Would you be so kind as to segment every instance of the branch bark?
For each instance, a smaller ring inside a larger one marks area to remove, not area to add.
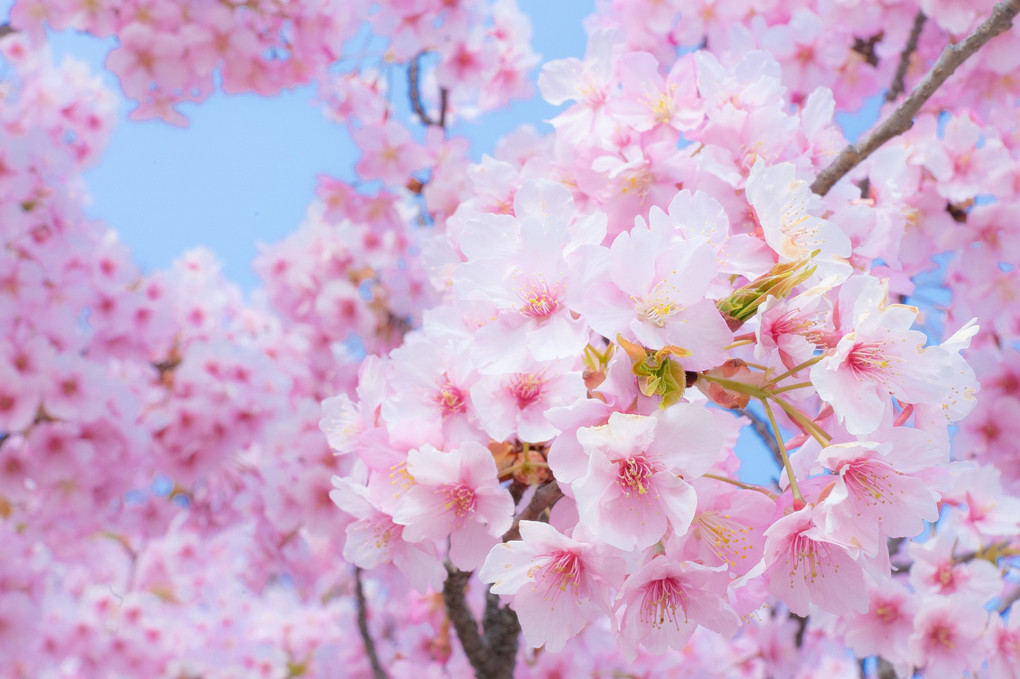
[[[909,130],[913,124],[914,117],[935,92],[956,69],[990,40],[1009,29],[1015,16],[1020,12],[1020,0],[1006,0],[995,6],[990,16],[972,33],[959,43],[948,45],[943,51],[932,68],[917,85],[899,107],[887,118],[858,142],[847,146],[832,163],[821,172],[810,187],[814,193],[824,196],[832,186],[887,141]]]
[[[447,562],[446,566],[448,574],[442,593],[449,620],[454,628],[477,679],[512,679],[519,641],[520,625],[516,613],[508,606],[501,606],[499,596],[487,590],[481,630],[477,620],[467,603],[464,592],[472,573],[459,570]],[[537,520],[564,495],[557,482],[553,480],[537,488],[530,502],[515,518],[511,528],[503,536],[503,542],[520,539],[519,524],[521,520]]]
[[[916,51],[920,35],[927,18],[921,10],[916,15],[906,44],[901,52],[893,81],[885,97],[885,102],[893,102],[904,92],[906,74],[912,54]]]
[[[472,574],[447,565],[448,576],[442,591],[448,617],[456,632],[462,647],[478,679],[512,679],[514,670],[520,627],[516,614],[507,606],[500,606],[499,597],[491,592],[486,592],[486,604],[483,620],[484,635],[479,629],[478,623],[466,600],[465,589]]]
[[[446,88],[440,88],[440,107],[438,119],[434,119],[426,112],[421,100],[420,88],[419,84],[420,66],[420,59],[423,54],[418,54],[410,61],[408,73],[409,90],[412,108],[426,126],[437,126],[445,129],[448,100],[448,92]]]
[[[8,23],[0,24],[0,39],[17,31]]]
[[[751,410],[745,408],[737,410],[741,415],[749,419],[756,433],[760,439],[769,449],[778,465],[783,468],[784,463],[775,438],[772,434],[766,421],[761,418]]]
[[[367,606],[362,584],[361,575],[362,569],[355,566],[355,593],[357,605],[357,625],[371,666],[374,679],[389,679],[388,675],[381,665],[372,636],[368,627],[367,614]]]
[[[503,542],[515,540],[520,540],[520,532],[519,525],[521,520],[538,520],[546,510],[551,508],[564,495],[557,482],[553,480],[539,487],[526,508],[515,518],[511,527],[503,536]]]

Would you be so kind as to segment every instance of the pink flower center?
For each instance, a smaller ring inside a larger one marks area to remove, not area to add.
[[[474,512],[476,497],[474,490],[467,486],[462,484],[447,484],[439,488],[439,492],[444,500],[444,509],[447,511],[453,511],[458,518],[462,518]]]
[[[529,570],[528,575],[535,578],[537,589],[538,583],[542,583],[547,588],[546,599],[555,601],[560,593],[564,592],[570,587],[576,591],[583,572],[582,562],[578,555],[567,551],[551,554],[549,561],[542,566],[537,566]]]
[[[651,462],[642,454],[634,457],[619,461],[618,466],[618,484],[627,497],[633,493],[640,495],[647,493],[650,489],[652,476],[659,470],[658,466]]]
[[[889,479],[890,470],[884,465],[870,461],[858,461],[849,463],[844,471],[843,478],[851,494],[871,507],[890,503],[889,497],[894,495]]]
[[[875,608],[875,616],[885,624],[890,624],[897,621],[900,617],[899,610],[894,602],[883,602]]]
[[[679,619],[677,615],[677,609],[681,611],[685,625],[687,621],[686,603],[687,596],[677,579],[670,577],[650,582],[645,586],[645,593],[641,603],[640,620],[654,628],[660,628],[668,621],[679,630]]]
[[[432,397],[433,402],[437,405],[443,418],[456,414],[460,414],[466,411],[465,399],[461,390],[452,384],[448,377],[444,375],[438,384],[439,390]]]
[[[522,305],[519,309],[520,314],[530,318],[541,319],[548,317],[560,307],[560,291],[558,285],[550,287],[543,278],[539,277],[533,279],[522,285],[518,292],[518,296],[522,301]]]
[[[948,588],[952,586],[954,582],[954,572],[952,564],[946,563],[940,566],[936,572],[935,579],[942,588]]]
[[[747,558],[747,552],[753,550],[754,545],[749,541],[748,537],[753,530],[751,526],[742,524],[728,516],[715,511],[707,511],[698,514],[693,523],[696,536],[700,539],[721,559],[732,567],[737,565],[738,561]]]
[[[856,377],[872,377],[881,373],[887,369],[888,363],[882,351],[883,346],[881,342],[862,342],[855,344],[847,356],[846,361],[848,367]]]
[[[954,645],[954,629],[944,621],[936,621],[927,631],[927,639],[929,648],[937,648],[952,649]]]
[[[514,375],[509,382],[509,391],[514,396],[518,408],[522,410],[536,401],[541,397],[544,380],[541,375],[528,373]]]

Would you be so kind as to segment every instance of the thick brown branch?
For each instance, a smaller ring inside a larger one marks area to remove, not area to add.
[[[483,617],[483,626],[488,653],[495,671],[478,679],[513,679],[514,670],[521,628],[516,613],[508,606],[500,606],[499,596],[490,591],[486,591],[486,605]]]
[[[443,588],[443,597],[449,619],[455,630],[467,657],[478,679],[512,679],[519,639],[520,627],[516,613],[508,606],[501,606],[499,597],[490,591],[486,591],[486,604],[483,616],[483,632],[479,630],[478,622],[466,601],[465,588],[471,575],[447,564],[448,576]],[[530,502],[515,518],[512,526],[503,537],[503,542],[520,539],[519,524],[520,520],[537,520],[564,495],[554,480],[538,487]]]
[[[538,487],[527,507],[515,518],[511,528],[503,535],[503,541],[521,540],[519,526],[521,520],[538,520],[545,511],[553,506],[564,495],[557,482],[553,480]]]
[[[1006,0],[996,5],[988,19],[961,42],[947,46],[937,60],[934,66],[893,113],[858,142],[847,146],[831,164],[822,171],[811,185],[812,191],[819,195],[825,195],[835,183],[886,142],[911,128],[914,116],[950,75],[968,58],[990,40],[1009,29],[1014,18],[1020,10],[1020,0]]]
[[[477,621],[466,600],[465,588],[472,573],[461,571],[450,564],[446,564],[448,575],[443,587],[442,594],[448,617],[456,632],[464,652],[478,677],[484,677],[489,669],[489,656],[486,644],[479,629]]]
[[[885,102],[893,102],[904,92],[906,73],[909,67],[911,58],[917,47],[920,35],[927,18],[921,10],[916,15],[906,44],[901,52],[893,81],[885,97]]]
[[[512,609],[499,606],[499,597],[491,592],[486,592],[486,606],[483,618],[484,635],[480,632],[476,618],[467,603],[465,589],[471,574],[447,564],[448,576],[443,588],[443,598],[449,619],[455,630],[466,655],[478,679],[512,679],[520,629],[517,617]]]
[[[367,614],[367,606],[362,585],[361,576],[362,569],[355,566],[355,593],[357,605],[357,624],[372,670],[374,679],[390,679],[381,665],[372,636],[368,627]]]
[[[7,23],[2,23],[4,24],[0,24],[0,39],[17,31]]]

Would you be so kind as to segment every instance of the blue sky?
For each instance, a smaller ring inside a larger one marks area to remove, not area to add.
[[[359,154],[342,125],[327,121],[314,101],[316,89],[306,86],[275,97],[217,94],[200,104],[181,107],[192,123],[184,130],[156,121],[136,122],[127,120],[130,104],[121,99],[120,121],[99,164],[85,174],[93,201],[88,214],[116,229],[146,272],[164,268],[186,249],[201,245],[210,248],[223,263],[226,277],[249,290],[259,285],[250,265],[256,253],[256,242],[275,243],[297,228],[313,195],[316,176],[323,173],[350,180]],[[520,8],[531,16],[534,30],[533,48],[546,60],[583,55],[586,40],[581,21],[593,11],[594,0],[518,0]],[[537,98],[481,118],[479,124],[464,124],[453,130],[470,138],[475,158],[491,148],[497,139],[523,122],[542,127],[556,110]],[[117,79],[105,72],[103,61],[116,42],[68,31],[52,36],[52,48],[58,59],[68,55],[85,61],[103,75],[110,87],[120,96]],[[0,0],[0,17],[7,17],[12,0]]]

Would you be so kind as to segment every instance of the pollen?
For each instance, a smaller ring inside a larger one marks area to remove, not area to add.
[[[461,484],[447,484],[439,488],[439,494],[444,500],[444,509],[447,511],[453,511],[460,520],[474,512],[476,501],[476,496],[474,491],[468,486]]]
[[[687,594],[676,578],[669,577],[653,581],[646,585],[640,611],[640,620],[654,628],[660,629],[668,622],[679,630],[680,624],[680,618],[677,613],[678,609],[683,617],[684,625],[688,623],[686,606],[687,602]]]
[[[539,400],[542,396],[545,379],[541,374],[528,373],[524,374],[517,374],[512,377],[507,385],[511,395],[515,398],[517,407],[522,410]]]
[[[561,292],[559,284],[550,286],[543,277],[539,276],[524,283],[518,290],[518,296],[522,303],[518,310],[523,315],[530,318],[543,319],[553,314],[561,306]]]
[[[466,409],[466,401],[463,394],[460,389],[453,384],[445,374],[437,381],[438,391],[433,394],[431,398],[432,402],[438,407],[441,415],[444,419],[452,415],[465,413]]]
[[[696,536],[702,540],[719,558],[730,566],[734,566],[741,560],[747,558],[747,553],[754,549],[748,538],[752,531],[752,527],[740,523],[727,516],[722,515],[714,511],[707,511],[699,514],[695,517],[693,524]]]
[[[632,299],[635,303],[635,307],[640,316],[649,322],[659,327],[664,327],[667,320],[675,314],[683,309],[683,305],[675,301],[679,291],[674,284],[664,279],[658,283],[644,300]]]
[[[632,494],[643,495],[649,492],[653,475],[658,471],[660,466],[648,461],[644,454],[619,461],[617,482],[624,494],[628,497]]]
[[[544,585],[546,589],[545,599],[554,602],[558,599],[559,595],[571,589],[576,597],[578,587],[583,574],[583,567],[580,557],[573,552],[565,551],[550,555],[549,559],[544,565],[531,567],[528,572],[528,576],[535,579],[535,590]]]

